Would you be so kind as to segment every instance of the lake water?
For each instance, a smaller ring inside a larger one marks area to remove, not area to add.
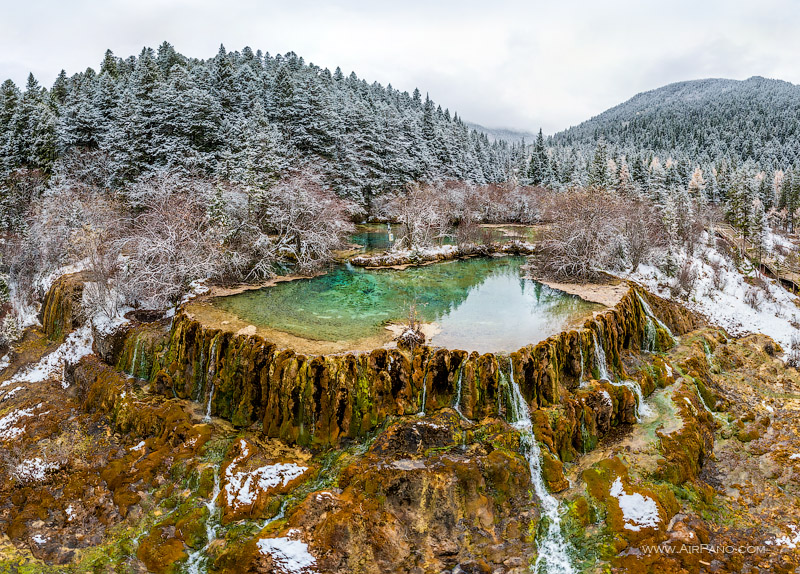
[[[365,270],[347,265],[334,267],[329,273],[313,278],[279,283],[271,287],[215,299],[214,305],[252,324],[273,329],[313,341],[355,341],[385,332],[385,325],[406,320],[411,305],[415,305],[420,321],[437,323],[438,331],[428,343],[436,346],[480,352],[511,351],[542,340],[582,321],[601,307],[524,277],[521,267],[525,259],[520,257],[466,259],[401,270]]]

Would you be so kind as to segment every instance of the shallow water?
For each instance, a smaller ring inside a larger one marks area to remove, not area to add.
[[[214,305],[257,326],[267,327],[309,340],[326,341],[354,341],[381,333],[387,324],[404,321],[412,304],[416,305],[418,318],[424,322],[435,322],[439,329],[429,343],[436,346],[482,352],[516,350],[530,343],[536,343],[583,319],[602,307],[522,277],[520,266],[525,262],[522,257],[503,257],[460,260],[401,270],[367,270],[339,265],[323,276],[280,283],[268,288],[215,299]]]

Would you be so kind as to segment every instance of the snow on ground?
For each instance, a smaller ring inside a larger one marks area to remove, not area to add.
[[[13,471],[13,476],[20,481],[27,483],[43,481],[46,477],[47,473],[51,471],[58,470],[58,465],[54,463],[50,463],[46,462],[40,458],[36,457],[22,462],[15,467]]]
[[[91,329],[88,324],[71,333],[59,347],[44,357],[37,363],[18,373],[0,386],[5,386],[14,383],[38,383],[57,376],[62,378],[61,383],[63,388],[67,388],[68,384],[63,378],[63,370],[66,362],[74,363],[84,356],[92,353],[93,338]]]
[[[67,517],[68,522],[70,522],[75,518],[76,514],[72,504],[70,504],[65,510]]]
[[[617,498],[625,521],[624,528],[638,532],[643,527],[650,527],[657,528],[659,523],[660,516],[656,504],[654,500],[638,493],[626,494],[623,486],[619,477],[617,477],[610,490],[611,496]]]
[[[796,297],[777,284],[754,270],[749,273],[750,278],[763,278],[766,292],[751,286],[745,280],[745,276],[735,268],[734,264],[709,245],[705,250],[705,258],[699,250],[691,260],[698,275],[696,283],[684,304],[690,309],[706,316],[711,323],[721,326],[731,335],[738,336],[756,332],[765,334],[773,338],[786,350],[790,349],[792,338],[800,334],[792,324],[800,321],[800,310],[795,304]],[[669,286],[676,284],[676,279],[668,277],[658,267],[642,265],[627,277],[643,285],[649,290],[662,297],[671,298]],[[760,305],[756,309],[744,301],[748,291],[754,291],[760,299]],[[719,267],[720,280],[716,282],[720,289],[714,286],[716,272],[711,264]],[[679,268],[686,259],[686,254],[677,256]]]
[[[26,387],[22,386],[18,386],[6,392],[1,395],[0,396],[0,402],[4,402],[8,400],[14,396],[17,392],[24,389]]]
[[[25,409],[14,410],[0,418],[0,440],[8,440],[16,437],[20,435],[25,431],[24,426],[20,427],[15,426],[22,417],[32,417],[33,415],[34,407]]]
[[[254,470],[234,472],[234,467],[250,454],[246,440],[240,439],[240,453],[225,470],[226,483],[225,488],[228,506],[233,508],[254,503],[259,493],[279,485],[284,486],[305,472],[307,468],[291,463],[284,463],[263,466]]]
[[[134,446],[129,448],[130,451],[136,451],[144,448],[146,444],[145,441],[141,441],[141,442]]]
[[[190,288],[189,292],[185,294],[181,300],[180,304],[183,304],[200,295],[208,293],[210,289],[205,283],[209,279],[207,278],[203,279],[195,280],[190,283]]]
[[[45,544],[48,540],[49,539],[39,534],[35,534],[32,538],[33,541],[38,544]]]
[[[78,261],[78,262],[61,267],[53,271],[49,274],[37,280],[35,284],[41,293],[46,293],[57,279],[64,275],[76,273],[86,270],[88,267],[90,262],[88,258]]]
[[[235,508],[242,505],[248,505],[254,503],[259,493],[280,485],[284,486],[304,473],[308,468],[291,463],[279,463],[281,464],[268,465],[249,471],[232,472],[230,466],[226,472],[227,483],[225,487],[228,506]]]
[[[293,574],[300,574],[313,571],[313,568],[316,564],[316,560],[312,554],[308,551],[308,545],[299,540],[294,540],[287,537],[260,539],[257,543],[258,548],[262,554],[271,556],[276,565],[288,573]]]
[[[800,543],[800,530],[795,524],[789,524],[788,528],[792,531],[792,535],[786,535],[778,537],[773,540],[768,540],[764,543],[769,546],[780,546],[791,549],[796,549]]]
[[[10,356],[11,355],[7,354],[0,358],[0,373],[6,369],[10,364]]]
[[[796,454],[792,454],[789,458],[791,460],[795,460],[800,459],[800,453],[794,453]]]

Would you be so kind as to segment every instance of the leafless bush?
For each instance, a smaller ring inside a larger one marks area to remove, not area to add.
[[[421,329],[421,324],[418,318],[416,304],[411,304],[409,308],[407,321],[403,328],[402,332],[395,339],[399,347],[411,350],[425,343],[425,336]]]
[[[744,297],[744,302],[753,309],[757,311],[760,310],[763,302],[763,297],[762,290],[753,286],[747,287]]]
[[[626,247],[627,264],[631,270],[636,270],[641,263],[648,262],[654,253],[664,247],[666,243],[666,235],[655,209],[650,203],[640,200],[617,203],[619,222],[620,235]]]
[[[724,267],[720,261],[716,259],[709,259],[708,263],[712,270],[712,284],[715,290],[720,292],[724,291],[727,285],[727,280]]]
[[[232,245],[250,257],[248,279],[259,278],[271,274],[269,266],[280,260],[296,263],[300,271],[308,271],[331,259],[333,250],[343,246],[345,238],[353,229],[350,219],[352,206],[322,186],[314,175],[306,173],[296,175],[279,183],[267,190],[260,190],[252,194],[250,212],[254,214],[250,219],[244,219]]]
[[[671,287],[671,293],[673,297],[688,298],[694,290],[697,282],[698,274],[696,269],[690,260],[686,260],[679,268],[675,276],[675,281]]]
[[[560,279],[583,281],[595,279],[601,269],[621,269],[629,266],[634,268],[648,260],[658,247],[664,243],[664,235],[657,218],[651,218],[650,207],[646,205],[636,206],[610,193],[581,191],[562,193],[557,199],[551,199],[548,205],[548,215],[552,220],[546,239],[539,244],[539,251],[534,261],[534,267],[538,273]]]
[[[788,354],[787,361],[787,365],[794,368],[800,368],[800,336],[796,335],[792,335],[790,343],[790,350]]]
[[[397,194],[388,203],[388,213],[402,224],[403,228],[395,244],[396,248],[414,249],[433,245],[435,240],[444,236],[449,224],[449,218],[446,214],[446,204],[437,190],[430,186],[422,186],[418,184],[412,184],[405,191]]]
[[[221,268],[221,233],[210,222],[206,208],[210,198],[209,186],[203,181],[179,180],[172,174],[164,172],[150,176],[147,180],[139,182],[129,197],[138,212],[132,219],[129,233],[119,241],[125,261],[120,278],[121,288],[129,302],[159,308],[178,302],[193,280],[216,276]]]

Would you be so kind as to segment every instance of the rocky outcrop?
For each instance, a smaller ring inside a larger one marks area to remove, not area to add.
[[[44,332],[51,340],[60,339],[83,323],[85,319],[81,305],[85,280],[85,276],[80,273],[60,277],[52,285],[45,296],[39,318]]]
[[[458,246],[452,245],[446,245],[430,249],[395,251],[388,251],[382,254],[370,255],[362,255],[353,257],[348,261],[354,266],[370,268],[421,265],[467,257],[501,255],[532,255],[535,251],[535,245],[520,241],[511,241],[506,243],[471,244]]]
[[[210,414],[227,419],[240,428],[261,423],[264,436],[315,448],[326,448],[366,436],[391,417],[456,408],[467,421],[479,421],[487,417],[504,417],[507,411],[509,380],[513,376],[533,410],[546,409],[554,414],[545,423],[555,437],[553,447],[565,461],[584,451],[615,424],[634,421],[635,400],[629,389],[596,382],[581,390],[581,382],[599,378],[597,348],[604,352],[609,368],[622,377],[627,376],[622,358],[625,353],[637,353],[648,344],[647,334],[650,327],[657,330],[656,347],[671,344],[671,339],[660,324],[650,319],[639,297],[645,297],[662,314],[663,320],[678,335],[695,324],[693,316],[633,287],[617,306],[588,321],[581,330],[569,331],[506,355],[420,347],[409,353],[395,349],[377,349],[371,352],[323,356],[308,356],[277,347],[263,338],[210,329],[189,314],[179,313],[165,339],[156,329],[131,331],[118,365],[129,373],[150,379],[153,390],[164,395],[194,400],[202,404]],[[640,384],[650,392],[657,384],[645,373]]]

